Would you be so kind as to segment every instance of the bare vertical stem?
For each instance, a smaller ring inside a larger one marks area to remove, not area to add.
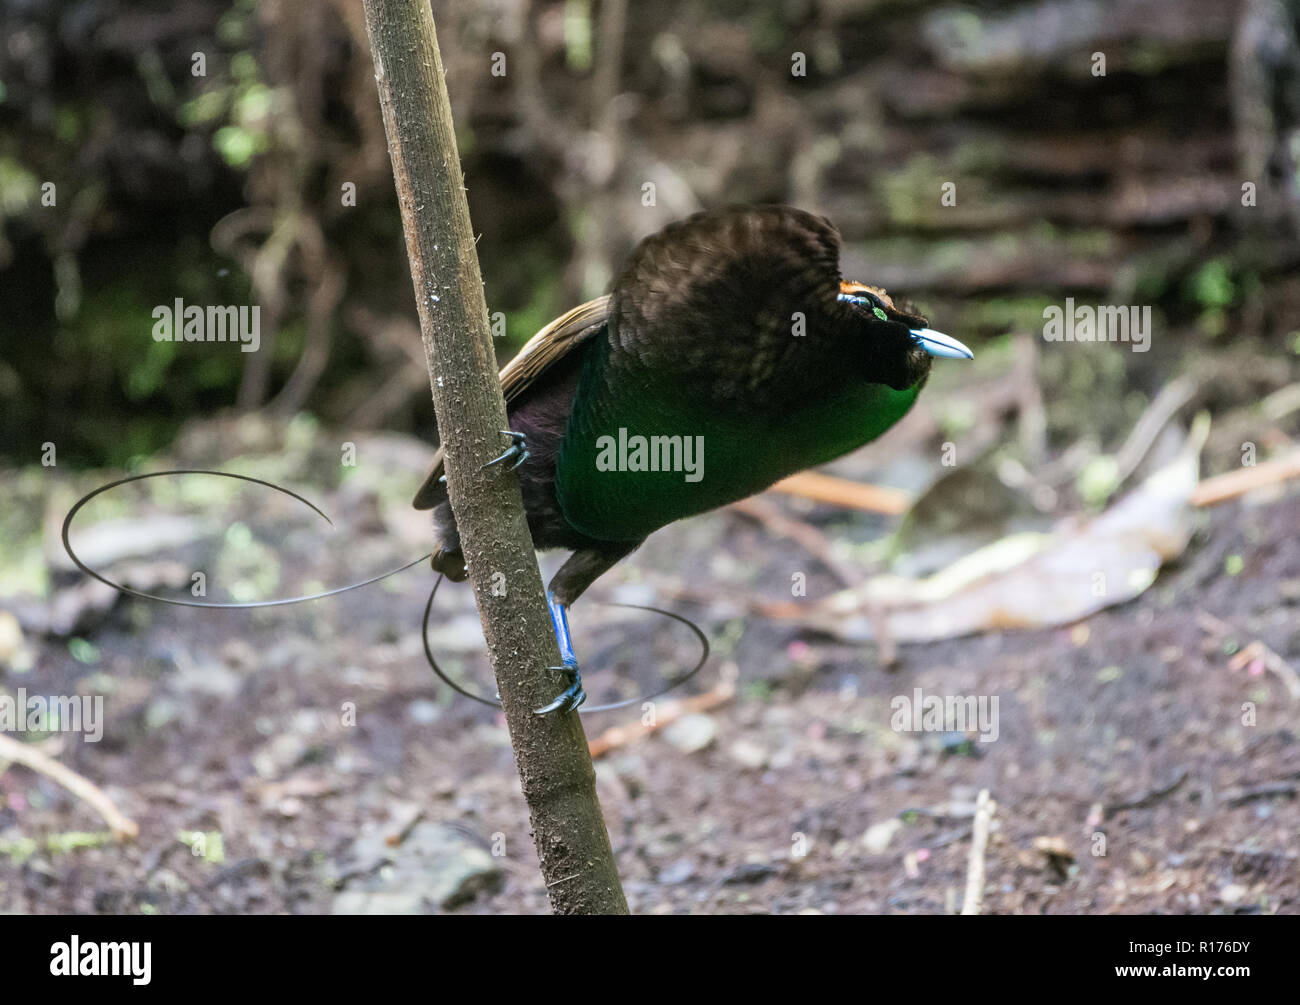
[[[444,446],[449,493],[531,817],[534,838],[553,910],[557,913],[624,914],[628,911],[595,791],[595,777],[584,733],[577,714],[537,717],[530,711],[548,702],[565,685],[560,675],[545,669],[560,663],[516,478],[498,468],[483,470],[484,463],[504,450],[507,415],[495,366],[482,283],[434,23],[427,0],[364,0],[365,14],[409,257],[433,399]]]

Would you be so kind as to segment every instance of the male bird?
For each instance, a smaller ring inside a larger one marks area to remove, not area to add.
[[[537,714],[578,707],[585,698],[568,630],[567,609],[600,576],[662,526],[765,490],[781,478],[840,456],[880,436],[908,410],[928,377],[932,357],[973,358],[962,343],[928,328],[923,318],[901,311],[882,289],[840,280],[838,234],[831,222],[793,207],[736,206],[694,215],[647,238],[635,249],[610,294],[577,307],[539,331],[500,372],[514,442],[493,464],[510,462],[519,476],[532,540],[539,550],[562,548],[573,552],[549,584],[547,600],[571,685]],[[432,566],[457,581],[466,575],[456,523],[448,502],[440,450],[413,503],[417,509],[432,509],[438,541]]]

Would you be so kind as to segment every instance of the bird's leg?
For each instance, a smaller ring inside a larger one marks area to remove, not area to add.
[[[591,583],[639,545],[640,541],[624,543],[612,542],[602,547],[579,550],[571,555],[552,580],[547,592],[547,603],[562,658],[562,666],[550,668],[563,671],[571,677],[568,687],[553,701],[535,712],[540,715],[560,710],[570,711],[578,708],[586,698],[576,657],[573,649],[567,617],[567,609],[586,589]]]
[[[553,590],[548,589],[546,598],[556,639],[561,653],[562,665],[548,669],[564,671],[571,679],[565,690],[546,706],[535,710],[535,714],[544,715],[557,710],[574,711],[586,700],[586,693],[582,686],[581,676],[573,649],[567,617],[567,608],[556,599]]]
[[[514,458],[514,463],[510,465],[509,471],[517,468],[529,458],[530,454],[527,448],[525,434],[520,432],[502,429],[501,434],[511,438],[512,442],[511,446],[499,456],[483,465],[484,469]]]
[[[456,582],[462,582],[468,577],[458,528],[449,502],[445,500],[432,509],[432,517],[436,546],[431,557],[432,568]]]

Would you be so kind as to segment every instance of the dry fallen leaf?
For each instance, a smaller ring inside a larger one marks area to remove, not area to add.
[[[1036,628],[1068,624],[1141,594],[1154,582],[1161,564],[1181,554],[1190,539],[1194,512],[1189,499],[1198,482],[1200,450],[1208,433],[1208,418],[1198,418],[1177,457],[1097,517],[1072,517],[1050,532],[1015,533],[966,555],[924,579],[882,575],[857,588],[840,591],[808,611],[789,614],[847,642],[876,638],[876,625],[883,622],[895,642],[921,642],[1007,628]]]

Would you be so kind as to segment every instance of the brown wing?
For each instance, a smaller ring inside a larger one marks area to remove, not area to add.
[[[499,376],[507,405],[517,398],[554,364],[601,329],[607,321],[610,297],[606,295],[583,304],[549,323],[534,335],[500,371]],[[432,465],[417,491],[413,504],[417,510],[431,509],[445,498],[445,487],[439,483],[444,467],[443,451],[441,447],[436,452]]]

